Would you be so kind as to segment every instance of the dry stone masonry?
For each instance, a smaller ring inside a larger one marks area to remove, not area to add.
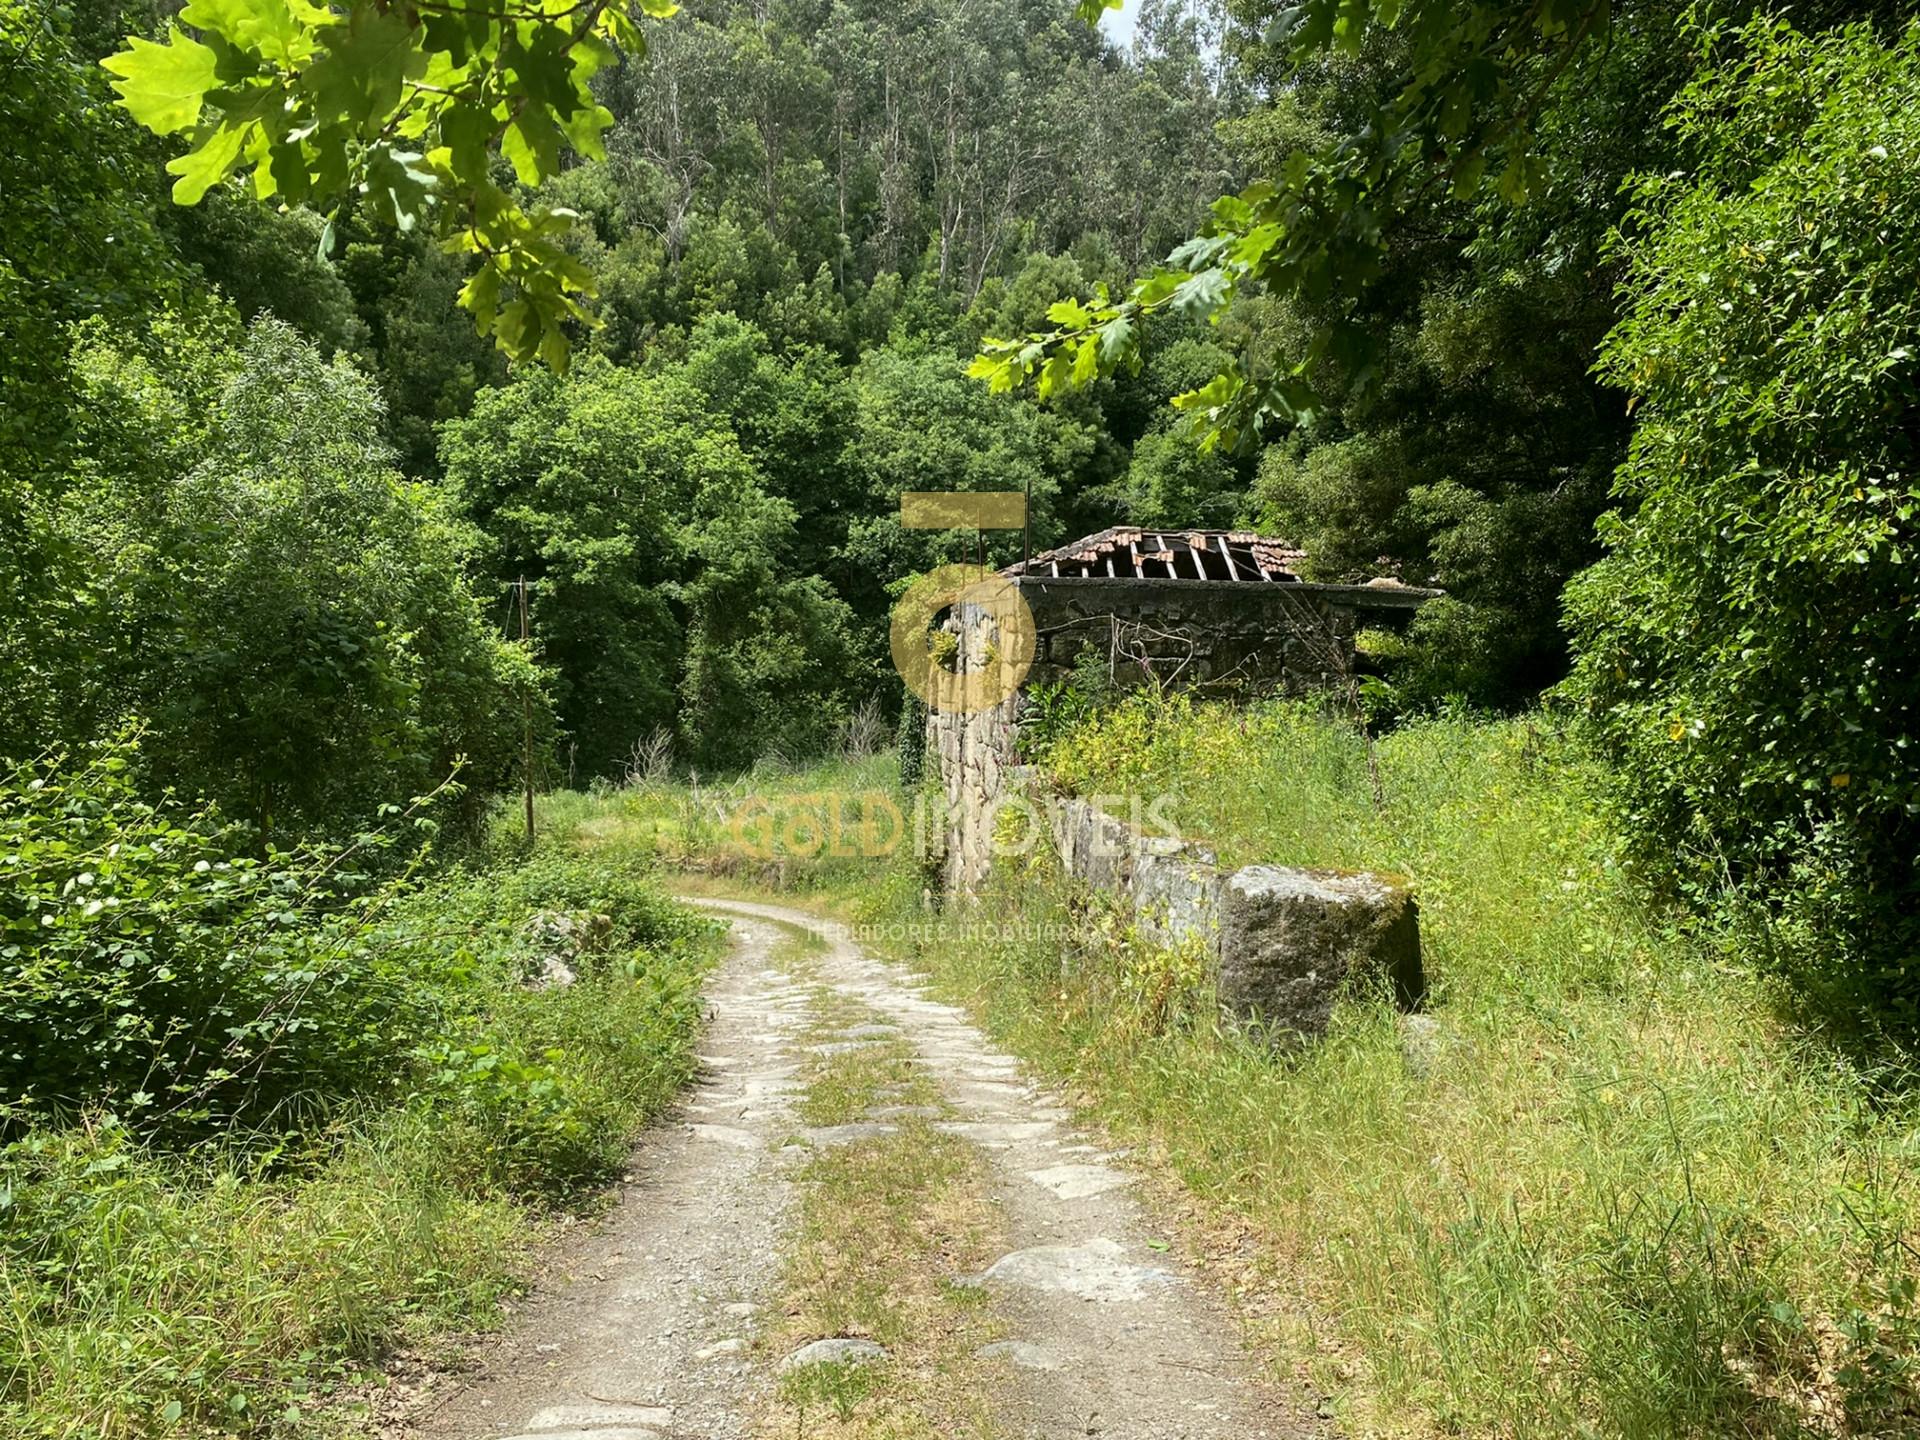
[[[1387,875],[1253,865],[1225,872],[1206,848],[1170,836],[1142,831],[1082,798],[1048,797],[1026,801],[1045,808],[1062,866],[1076,880],[1129,906],[1146,937],[1169,948],[1197,941],[1215,965],[1217,993],[1223,1011],[1283,1042],[1324,1034],[1335,1000],[1358,991],[1385,991],[1403,1008],[1416,1008],[1424,997],[1416,898],[1404,881]],[[1041,781],[1029,770],[1016,777],[1031,792]]]
[[[1416,901],[1407,886],[1375,873],[1314,871],[1254,864],[1225,877],[1219,936],[1220,990],[1223,1006],[1245,1018],[1262,1020],[1298,1035],[1324,1033],[1336,999],[1357,987],[1384,984],[1402,1008],[1417,1006],[1424,994]]]
[[[1283,562],[1296,553],[1256,537],[1207,531],[1145,536],[1140,531],[1108,531],[1006,570],[1032,617],[1031,638],[1010,633],[988,609],[960,605],[946,626],[953,639],[947,669],[965,678],[1029,646],[1031,665],[1024,688],[989,708],[969,712],[935,706],[927,723],[948,810],[942,873],[949,894],[972,895],[990,871],[995,848],[1041,814],[1065,870],[1082,884],[1129,904],[1148,936],[1171,946],[1197,937],[1215,960],[1222,1009],[1281,1038],[1322,1034],[1336,998],[1357,988],[1382,987],[1406,1008],[1417,1005],[1423,990],[1416,901],[1404,882],[1389,876],[1256,866],[1224,873],[1211,853],[1134,816],[1132,824],[1094,802],[1049,794],[1018,758],[1019,727],[1033,686],[1069,679],[1082,665],[1097,664],[1114,684],[1168,683],[1213,696],[1300,693],[1351,681],[1357,628],[1400,622],[1434,593],[1391,584],[1315,585],[1293,578]]]

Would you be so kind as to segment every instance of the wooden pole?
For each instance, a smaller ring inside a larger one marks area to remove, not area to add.
[[[1023,551],[1022,572],[1023,576],[1031,561],[1031,499],[1032,475],[1030,469],[1026,479],[1023,509]]]
[[[525,832],[527,841],[531,844],[535,834],[532,711],[530,687],[523,685],[523,767]],[[520,631],[523,648],[529,647],[530,635],[527,580],[522,574],[517,583]]]

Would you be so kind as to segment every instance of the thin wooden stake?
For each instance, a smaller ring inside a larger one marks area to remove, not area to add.
[[[531,689],[523,683],[523,765],[525,832],[527,841],[531,844],[535,835],[534,802],[533,747]],[[529,648],[530,634],[527,581],[523,574],[517,583],[520,631],[523,648]]]
[[[1023,577],[1031,563],[1031,501],[1032,475],[1030,469],[1026,481],[1023,509],[1023,552],[1022,571]]]

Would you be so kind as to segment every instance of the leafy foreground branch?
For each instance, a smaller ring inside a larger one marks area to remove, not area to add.
[[[196,205],[214,185],[237,173],[248,176],[255,199],[318,209],[332,217],[346,204],[364,204],[380,221],[408,231],[425,221],[452,253],[477,256],[480,262],[459,298],[510,357],[564,367],[569,348],[563,322],[588,318],[577,297],[593,294],[592,276],[558,242],[571,217],[565,210],[526,209],[490,176],[495,146],[529,188],[559,173],[563,146],[591,159],[605,158],[599,136],[614,120],[592,95],[590,79],[619,55],[644,56],[647,42],[625,6],[600,0],[443,0],[399,6],[368,0],[338,10],[306,0],[192,0],[160,45],[137,36],[104,63],[133,118],[160,136],[187,135],[188,149],[168,163],[176,204]],[[663,19],[677,10],[670,0],[639,0],[645,14]]]
[[[638,851],[579,853],[560,835],[517,863],[460,868],[428,883],[373,880],[355,855],[236,857],[211,819],[135,802],[111,760],[90,770],[17,771],[0,783],[0,850],[12,859],[0,881],[0,1137],[0,1430],[11,1436],[265,1434],[293,1420],[394,1347],[492,1323],[548,1213],[583,1200],[617,1173],[634,1130],[686,1080],[709,929],[659,896]],[[578,973],[571,986],[530,986],[558,960]]]

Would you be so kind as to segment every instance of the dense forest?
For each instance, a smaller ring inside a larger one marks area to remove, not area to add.
[[[1028,490],[1038,544],[1114,523],[1256,525],[1304,546],[1316,578],[1392,574],[1445,589],[1394,656],[1383,710],[1570,703],[1621,762],[1628,834],[1681,888],[1855,896],[1805,922],[1904,961],[1914,798],[1908,761],[1911,338],[1898,107],[1916,43],[1888,7],[1623,4],[1513,32],[1472,69],[1473,24],[1294,30],[1297,12],[1146,4],[1124,49],[1049,3],[967,7],[711,6],[639,19],[628,46],[595,59],[572,147],[513,123],[479,186],[531,226],[540,260],[515,283],[470,264],[370,180],[329,211],[259,203],[199,165],[221,135],[162,103],[138,63],[213,52],[156,12],[12,5],[7,9],[6,572],[15,601],[0,752],[21,756],[137,738],[141,784],[211,801],[262,836],[348,832],[375,807],[461,773],[476,797],[511,782],[531,706],[539,784],[617,777],[647,745],[707,771],[817,749],[857,704],[897,704],[883,667],[882,617],[907,580],[972,542],[902,530],[896,498],[913,487]],[[559,277],[557,321],[491,299],[503,282],[536,294],[543,266]],[[560,326],[546,363],[507,365],[508,326]],[[1406,157],[1421,134],[1453,178],[1440,185]],[[1689,276],[1701,245],[1759,258]],[[1870,648],[1856,681],[1834,670],[1833,644]],[[517,642],[512,598],[525,581],[532,643]],[[126,33],[172,39],[116,55]]]
[[[10,572],[36,612],[8,653],[7,753],[93,740],[140,716],[155,782],[207,794],[260,824],[348,817],[441,776],[458,753],[484,787],[505,780],[525,683],[552,706],[542,780],[618,775],[636,742],[668,727],[691,763],[738,766],[776,743],[803,752],[876,687],[887,590],[934,558],[892,518],[902,488],[1033,488],[1041,539],[1130,510],[1174,516],[1192,467],[1149,442],[1165,400],[1215,361],[1196,336],[1138,381],[1062,411],[990,398],[961,371],[980,335],[1036,324],[1059,293],[1125,279],[1187,231],[1236,172],[1215,124],[1232,106],[1209,34],[1193,16],[1149,9],[1130,58],[1049,5],[1002,3],[972,11],[716,6],[660,23],[649,53],[604,75],[606,160],[567,167],[541,197],[578,215],[565,243],[593,270],[600,291],[568,375],[508,369],[455,304],[459,262],[353,208],[328,225],[217,189],[191,210],[165,204],[163,150],[115,108],[97,59],[118,44],[124,17],[9,10],[12,148],[7,250],[12,262],[9,385]],[[536,679],[509,646],[508,585],[530,580]]]

